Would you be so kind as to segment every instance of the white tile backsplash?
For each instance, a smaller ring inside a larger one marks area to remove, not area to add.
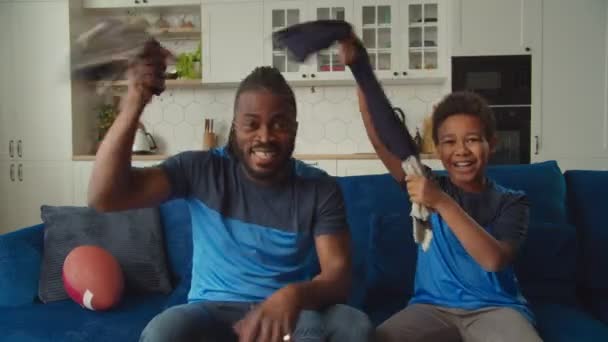
[[[147,129],[154,137],[162,153],[173,154],[181,151],[201,148],[204,129],[204,120],[208,118],[214,119],[214,130],[219,136],[219,144],[225,144],[233,114],[233,106],[236,87],[219,89],[171,89],[152,101],[145,110],[142,120]],[[307,154],[344,154],[373,152],[361,121],[355,87],[351,86],[330,86],[326,87],[294,87],[297,102],[299,127],[296,142],[296,153]],[[444,84],[430,85],[398,85],[386,86],[385,90],[393,105],[402,108],[406,115],[406,123],[413,134],[417,127],[421,127],[422,121],[444,94]]]

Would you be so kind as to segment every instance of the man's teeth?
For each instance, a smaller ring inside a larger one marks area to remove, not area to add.
[[[275,156],[276,153],[274,152],[256,151],[254,153],[257,157],[265,159],[268,159]]]
[[[457,162],[456,161],[455,166],[460,167],[465,167],[469,166],[473,164],[472,162]]]

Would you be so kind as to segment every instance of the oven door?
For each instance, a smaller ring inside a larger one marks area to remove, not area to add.
[[[531,110],[530,106],[492,106],[496,120],[496,128],[497,144],[494,152],[490,157],[489,164],[497,165],[498,164],[530,164],[530,123],[530,114]]]

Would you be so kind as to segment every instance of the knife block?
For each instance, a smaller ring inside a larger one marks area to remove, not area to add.
[[[202,150],[207,151],[216,147],[217,145],[217,138],[218,138],[216,134],[211,132],[204,132]]]

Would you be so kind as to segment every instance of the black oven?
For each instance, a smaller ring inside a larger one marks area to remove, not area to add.
[[[484,97],[493,109],[496,118],[498,143],[496,151],[490,160],[490,164],[523,164],[530,163],[531,110],[531,55],[515,55],[511,56],[486,56],[452,57],[452,91],[466,90],[472,91]]]

